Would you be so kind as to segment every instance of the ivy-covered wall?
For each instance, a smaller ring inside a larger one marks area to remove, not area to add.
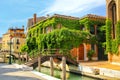
[[[90,31],[91,27],[95,26],[94,25],[94,24],[98,24],[100,25],[102,24],[97,21],[96,22],[91,20],[90,20],[87,18],[81,20],[75,19],[70,19],[58,17],[51,17],[53,18],[49,18],[36,24],[30,29],[29,30],[27,36],[27,43],[26,43],[28,47],[28,53],[32,53],[31,54],[35,52],[36,51],[43,51],[45,49],[56,49],[56,48],[61,50],[65,49],[69,50],[73,48],[73,47],[77,47],[84,42],[89,43],[87,42],[93,43],[91,44],[97,43],[96,38],[97,38],[96,36],[91,34]],[[45,31],[47,27],[52,27],[52,32],[46,33]],[[57,25],[59,24],[61,25],[61,29],[57,29]],[[84,26],[86,30],[79,30]]]
[[[111,29],[112,23],[108,18],[106,21],[106,52],[110,52],[111,54],[112,44],[112,38]]]
[[[118,54],[119,52],[118,53],[118,48],[120,44],[120,21],[117,22],[116,26],[115,30],[116,28],[116,35],[115,39],[112,39],[112,31],[111,33],[112,29],[111,30],[112,26],[112,21],[108,19],[107,21],[106,19],[106,52],[109,53],[114,54]]]

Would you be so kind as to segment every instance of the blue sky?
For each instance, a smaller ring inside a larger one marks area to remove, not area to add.
[[[32,16],[34,15],[32,14],[37,13],[37,16],[46,16],[47,14],[52,15],[56,13],[59,14],[68,15],[77,17],[81,17],[87,14],[95,14],[99,15],[106,16],[106,13],[105,0],[0,0],[0,37],[2,37],[2,34],[6,33],[8,29],[8,28],[13,27],[22,27],[22,25],[27,26],[27,22],[28,18],[34,17]]]

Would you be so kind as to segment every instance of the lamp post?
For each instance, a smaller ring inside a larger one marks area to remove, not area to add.
[[[11,47],[12,43],[11,39],[12,41],[12,36],[10,34],[10,44],[9,42],[10,48],[10,53],[9,60],[9,64],[12,64],[11,55]]]

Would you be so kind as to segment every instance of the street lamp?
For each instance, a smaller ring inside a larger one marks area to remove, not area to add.
[[[10,51],[9,60],[9,64],[12,64],[11,55],[11,50],[12,40],[12,36],[10,34],[10,42],[8,43],[10,46]]]

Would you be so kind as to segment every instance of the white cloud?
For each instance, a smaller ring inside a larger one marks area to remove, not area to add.
[[[87,11],[96,7],[98,7],[104,5],[105,5],[105,0],[55,0],[53,4],[52,5],[47,7],[44,11],[40,12],[41,13],[47,14],[56,13],[69,14],[78,13],[79,12],[80,13],[82,11]]]

